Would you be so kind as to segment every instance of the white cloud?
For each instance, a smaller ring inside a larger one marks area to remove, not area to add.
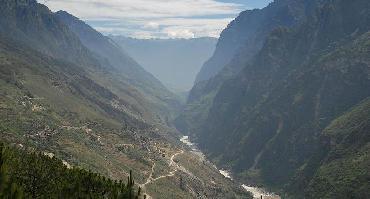
[[[159,24],[155,22],[148,22],[150,23],[146,23],[143,27],[145,29],[153,29],[154,30],[159,28]]]
[[[195,34],[191,31],[187,29],[184,29],[180,28],[182,29],[176,29],[170,30],[172,29],[167,29],[166,32],[169,38],[194,38],[195,36]]]
[[[86,21],[95,28],[100,31],[107,34],[125,34],[129,36],[140,37],[144,35],[147,37],[182,37],[217,36],[220,32],[230,21],[234,17],[241,11],[242,6],[234,3],[224,3],[213,0],[49,0],[46,4],[52,11],[65,10],[78,17]]]

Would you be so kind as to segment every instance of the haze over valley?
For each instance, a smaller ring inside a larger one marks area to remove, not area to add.
[[[202,66],[212,55],[216,47],[217,39],[209,37],[185,39],[137,39],[118,36],[109,36],[123,48],[128,50],[126,52],[142,65],[145,69],[156,77],[169,89],[176,93],[182,93],[190,91],[195,81],[195,78]]]

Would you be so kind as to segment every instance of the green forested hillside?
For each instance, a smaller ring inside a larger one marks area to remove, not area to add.
[[[95,173],[76,168],[70,168],[63,164],[63,162],[54,157],[50,157],[39,153],[32,152],[28,152],[22,149],[18,149],[14,147],[8,147],[0,142],[0,198],[125,198],[130,199],[138,198],[140,193],[135,191],[134,186],[134,181],[131,175],[128,179],[127,184],[121,181],[114,181]]]
[[[321,134],[319,147],[315,151],[314,156],[309,160],[307,164],[302,167],[289,186],[289,190],[293,191],[294,195],[309,198],[369,198],[370,196],[368,191],[370,188],[368,181],[370,177],[370,160],[369,156],[370,150],[370,136],[369,132],[370,126],[370,100],[366,99],[358,105],[352,108],[347,112],[333,121]],[[297,190],[306,190],[301,192]]]

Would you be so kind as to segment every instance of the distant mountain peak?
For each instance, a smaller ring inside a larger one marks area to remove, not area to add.
[[[60,11],[55,12],[56,15],[61,16],[75,20],[80,20],[79,18],[73,15],[68,12],[63,10],[58,10]]]

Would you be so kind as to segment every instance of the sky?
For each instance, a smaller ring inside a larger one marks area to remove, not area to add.
[[[112,34],[115,35],[120,35],[137,38],[185,38],[208,37],[219,37],[220,33],[227,25],[231,21],[242,11],[247,9],[262,8],[273,0],[39,0],[40,3],[44,3],[53,11],[64,10],[74,15],[83,20],[97,30],[106,35]]]

